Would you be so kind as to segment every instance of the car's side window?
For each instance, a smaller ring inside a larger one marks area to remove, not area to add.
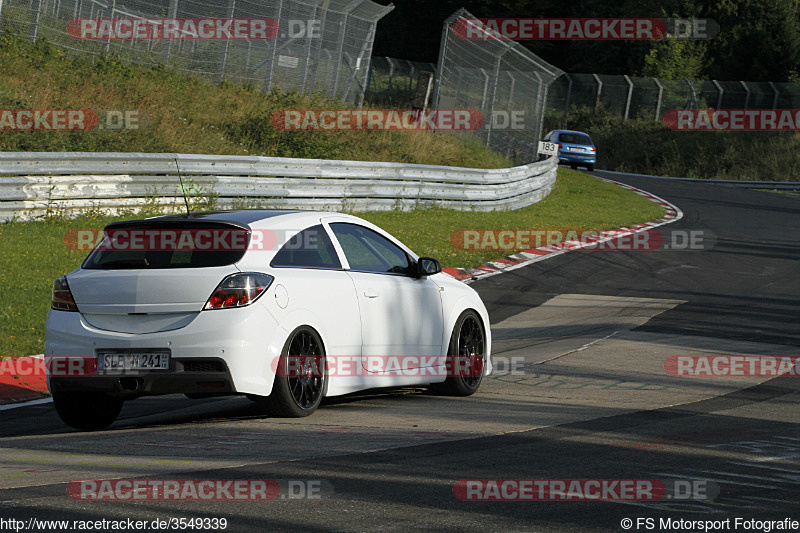
[[[407,254],[399,247],[381,235],[367,228],[358,225],[347,223],[332,223],[331,227],[342,248],[352,270],[381,273],[390,273],[408,275],[410,271],[411,263]]]
[[[341,264],[329,236],[321,224],[303,230],[290,239],[278,252],[273,259],[270,266],[275,267],[318,268],[341,269]]]

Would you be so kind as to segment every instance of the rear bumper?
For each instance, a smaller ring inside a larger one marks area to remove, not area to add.
[[[199,361],[195,360],[172,360],[170,370],[156,371],[129,371],[81,377],[50,377],[49,382],[50,392],[89,391],[103,392],[120,397],[131,397],[179,393],[192,394],[235,394],[236,390],[228,368],[223,360],[207,359],[204,365],[193,364]],[[198,368],[205,365],[209,370],[184,370],[188,368]]]
[[[96,358],[98,354],[108,350],[130,352],[159,350],[170,352],[170,369],[152,370],[99,371],[91,375],[72,377],[48,377],[49,390],[101,390],[115,395],[132,396],[178,393],[202,394],[229,394],[240,393],[268,395],[271,391],[275,373],[271,363],[285,340],[274,318],[260,303],[238,309],[226,309],[200,312],[189,324],[179,329],[159,332],[131,334],[98,329],[89,324],[79,313],[50,310],[47,318],[45,356],[76,356]]]
[[[596,154],[592,155],[586,154],[586,155],[570,153],[564,153],[560,152],[558,157],[560,162],[570,163],[587,164],[596,164]]]

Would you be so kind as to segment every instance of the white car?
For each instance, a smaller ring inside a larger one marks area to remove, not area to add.
[[[466,396],[474,393],[491,369],[491,339],[488,313],[475,290],[444,273],[436,259],[420,258],[385,231],[355,216],[325,212],[254,210],[237,210],[174,215],[110,224],[80,268],[54,281],[52,308],[47,316],[45,355],[50,360],[81,360],[82,372],[51,372],[47,380],[57,411],[65,423],[80,430],[104,429],[116,419],[124,401],[147,395],[183,393],[191,398],[242,393],[274,416],[297,417],[312,414],[323,399],[369,388],[427,385],[445,394]]]

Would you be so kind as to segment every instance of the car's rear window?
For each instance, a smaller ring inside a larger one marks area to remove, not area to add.
[[[559,135],[559,141],[564,143],[584,145],[592,145],[593,143],[588,135],[572,133],[563,133]]]
[[[121,270],[126,269],[166,269],[214,267],[230,265],[239,261],[243,256],[249,244],[250,234],[249,229],[231,225],[216,223],[161,223],[134,225],[111,225],[105,228],[106,237],[99,243],[82,264],[83,269]]]

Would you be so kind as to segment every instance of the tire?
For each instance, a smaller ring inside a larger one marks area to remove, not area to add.
[[[586,167],[589,172],[593,172],[594,170],[594,165],[587,165],[587,167]]]
[[[486,348],[486,336],[483,324],[478,314],[472,310],[466,310],[456,320],[448,348],[448,376],[444,382],[433,385],[432,390],[437,393],[452,396],[470,396],[477,391],[481,383],[485,370]]]
[[[315,330],[307,326],[301,326],[294,330],[289,336],[282,350],[278,368],[284,370],[276,373],[271,394],[267,397],[247,396],[254,400],[268,415],[286,418],[298,418],[311,415],[318,407],[327,390],[327,377],[324,372],[325,364],[325,352],[321,338]],[[314,356],[310,359],[304,357],[302,361],[313,362],[313,366],[301,366],[309,369],[309,375],[302,375],[302,371],[290,370],[288,359],[294,356]]]
[[[62,421],[71,427],[83,431],[93,431],[105,429],[115,421],[121,410],[124,400],[101,392],[53,392],[53,398],[54,406]]]
[[[572,170],[577,170],[578,166],[575,164],[571,164],[570,166]]]

